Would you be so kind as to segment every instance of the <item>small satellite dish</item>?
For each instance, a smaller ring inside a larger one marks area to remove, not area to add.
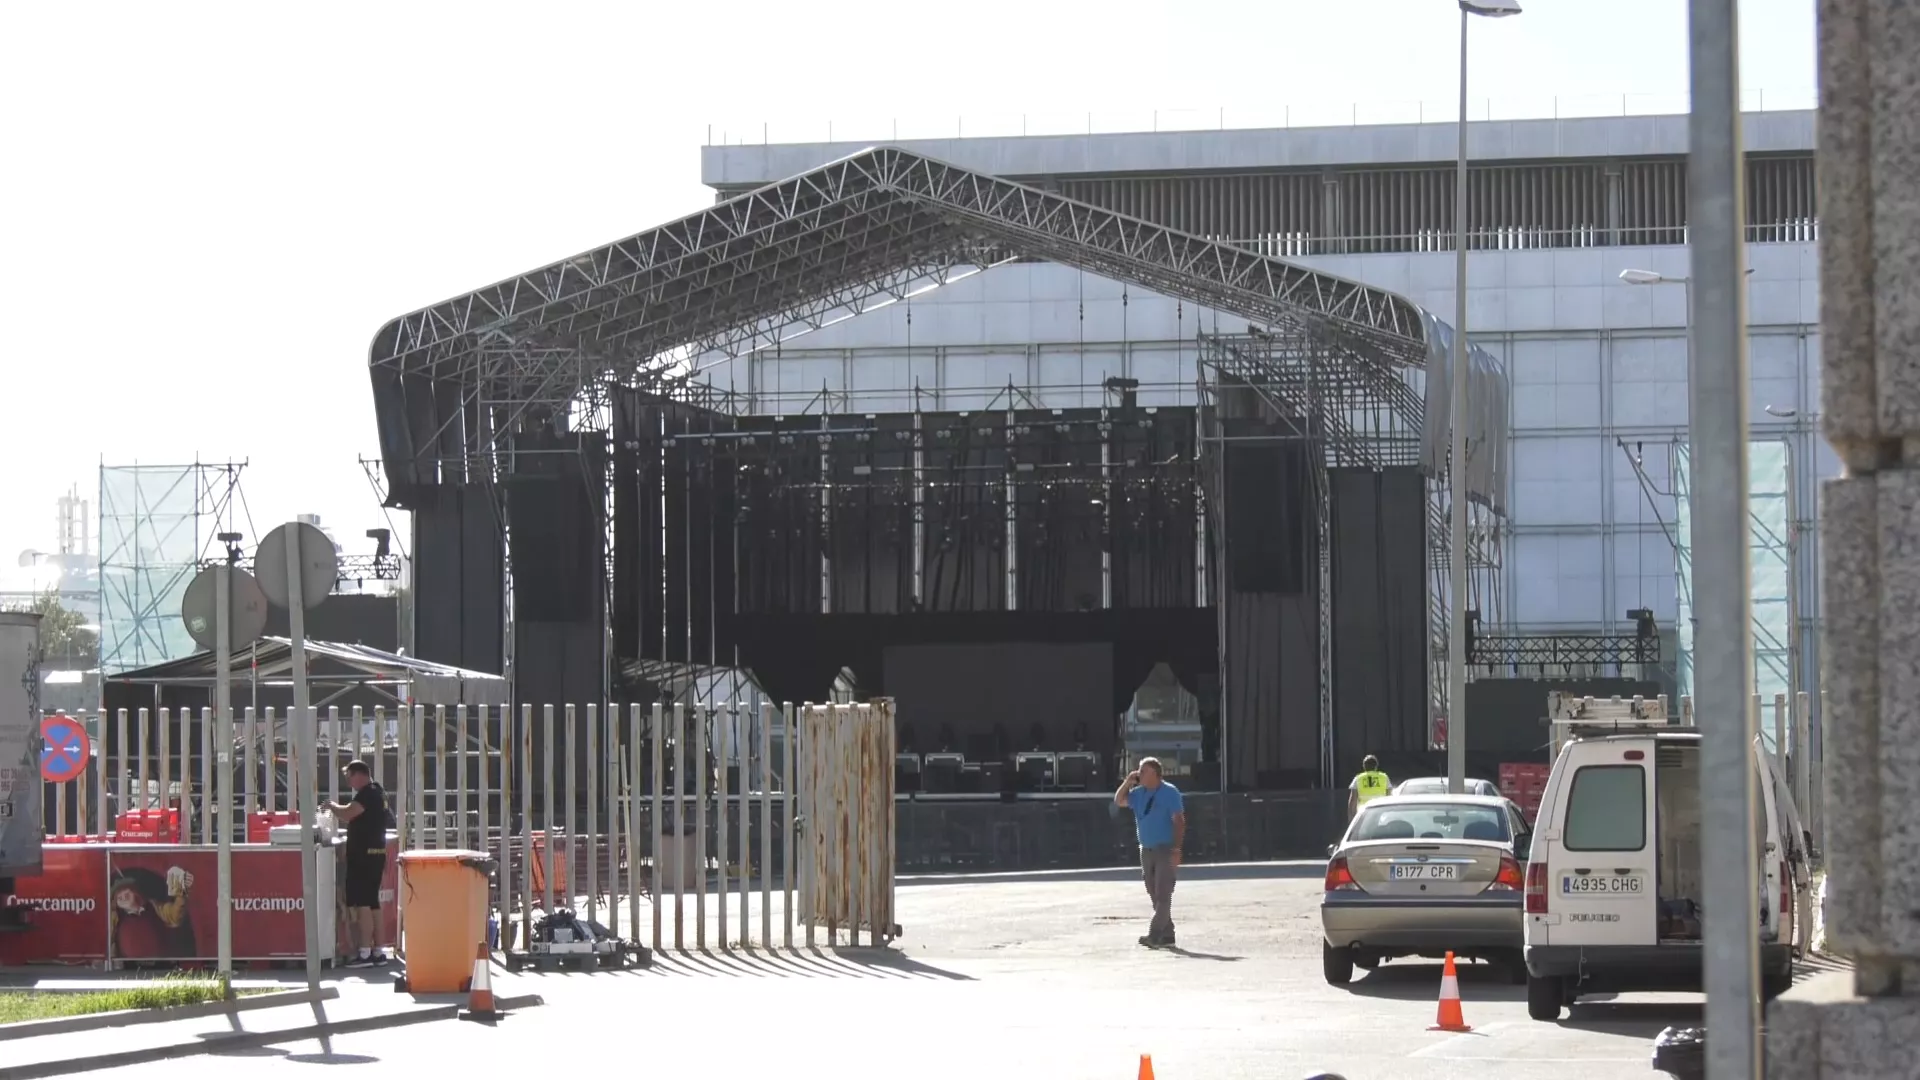
[[[266,627],[268,611],[268,599],[255,578],[244,570],[217,564],[200,571],[187,587],[182,604],[182,617],[189,634],[198,645],[209,650],[217,648],[216,603],[218,574],[229,574],[229,646],[235,650],[243,649],[261,637]]]
[[[337,578],[338,562],[334,544],[319,528],[305,522],[294,522],[275,528],[262,542],[257,550],[254,567],[260,586],[273,605],[291,610],[289,588],[286,539],[290,530],[297,530],[299,544],[301,595],[298,600],[304,611],[317,606],[331,593]]]

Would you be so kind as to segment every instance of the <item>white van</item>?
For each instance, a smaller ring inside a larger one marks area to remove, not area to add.
[[[1536,820],[1526,877],[1524,939],[1530,1017],[1553,1021],[1582,994],[1663,990],[1698,991],[1702,988],[1701,911],[1700,731],[1668,722],[1663,709],[1582,699],[1589,717],[1556,723],[1566,741],[1556,758]],[[1792,985],[1795,893],[1807,884],[1807,836],[1799,826],[1788,788],[1769,754],[1756,740],[1753,758],[1759,793],[1754,827],[1764,886],[1759,900],[1762,995],[1768,1001]]]

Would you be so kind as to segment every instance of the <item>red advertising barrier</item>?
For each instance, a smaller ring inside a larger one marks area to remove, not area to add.
[[[13,894],[0,896],[0,904],[30,909],[28,931],[0,935],[0,964],[97,962],[106,959],[107,922],[106,897],[107,854],[104,846],[59,845],[43,847],[43,872],[39,876],[15,878]]]
[[[217,957],[217,852],[212,848],[61,844],[44,848],[45,873],[17,880],[14,894],[0,897],[0,904],[31,909],[27,931],[0,935],[0,964],[134,962],[213,964]],[[238,960],[297,960],[305,956],[304,904],[298,848],[251,845],[234,848],[232,862],[232,955]],[[398,934],[396,846],[389,844],[380,895],[382,945],[392,947]],[[351,943],[342,890],[344,866],[337,861],[333,896],[324,902],[334,915],[336,957]]]

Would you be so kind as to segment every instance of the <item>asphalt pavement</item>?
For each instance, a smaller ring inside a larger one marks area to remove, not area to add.
[[[826,1072],[840,1078],[1026,1076],[1062,1080],[1134,1080],[1141,1053],[1152,1054],[1157,1080],[1283,1080],[1332,1069],[1353,1080],[1536,1079],[1575,1067],[1583,1080],[1648,1077],[1651,1037],[1665,1025],[1699,1020],[1697,995],[1636,995],[1581,1004],[1557,1024],[1527,1020],[1523,992],[1494,967],[1463,966],[1461,982],[1469,1034],[1433,1033],[1440,967],[1431,962],[1395,961],[1341,989],[1325,985],[1319,963],[1320,862],[1249,865],[1187,868],[1174,901],[1180,947],[1156,952],[1136,945],[1150,913],[1136,872],[1035,874],[902,880],[898,914],[906,934],[894,949],[751,950],[661,957],[649,971],[498,975],[497,993],[538,992],[548,1004],[512,1014],[493,1025],[445,1022],[195,1059],[193,1072],[204,1079],[307,1076],[318,1065],[341,1066],[328,1075],[399,1068],[444,1075],[529,1075],[569,1062],[582,1073],[636,1068],[734,1076]],[[99,1074],[152,1076],[150,1066]]]

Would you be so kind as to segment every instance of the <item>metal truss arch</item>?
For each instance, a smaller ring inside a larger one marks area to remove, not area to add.
[[[675,392],[691,379],[690,357],[703,353],[736,354],[773,345],[787,326],[811,329],[905,295],[912,284],[1025,256],[1058,262],[1245,318],[1254,324],[1311,335],[1377,381],[1380,369],[1423,367],[1429,360],[1429,317],[1404,297],[1227,243],[1195,236],[1024,184],[989,176],[894,147],[878,147],[722,202],[697,213],[394,319],[377,333],[369,353],[391,506],[413,507],[456,460],[466,469],[490,456],[496,442],[532,425],[563,425],[579,403],[599,401],[607,384]]]

